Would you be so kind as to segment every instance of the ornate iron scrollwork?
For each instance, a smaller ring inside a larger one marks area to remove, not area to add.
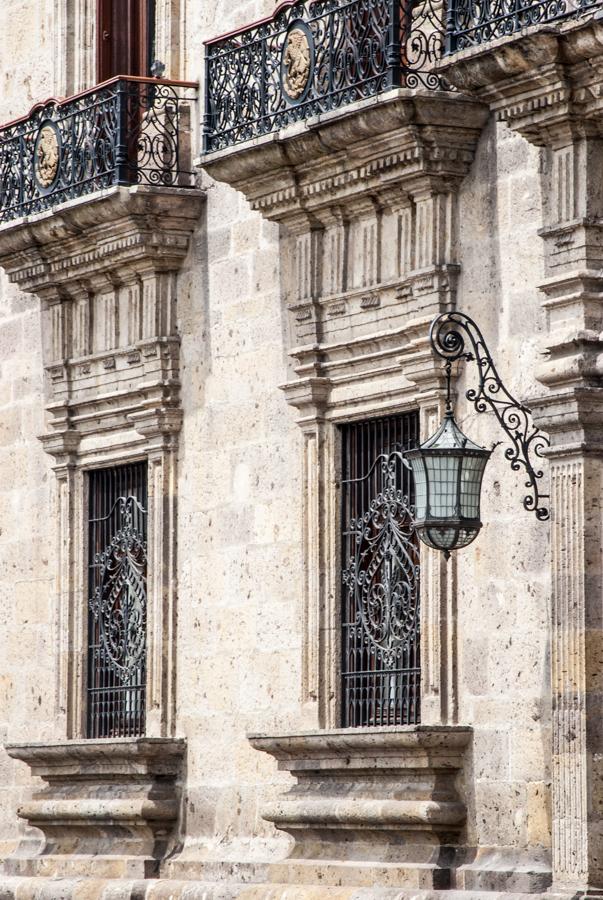
[[[446,33],[447,54],[454,53],[475,46],[492,42],[500,38],[509,36],[527,27],[566,18],[576,18],[596,8],[599,4],[599,0],[523,0],[517,3],[509,3],[509,0],[452,0],[448,5]]]
[[[444,26],[441,5],[432,0],[291,0],[279,6],[273,17],[254,24],[240,32],[206,43],[206,105],[205,150],[211,152],[281,129],[288,125],[373,96],[395,87],[450,89],[431,68],[442,55]]]
[[[366,645],[372,655],[378,654],[384,666],[391,669],[399,665],[401,654],[419,636],[419,588],[420,572],[417,539],[413,532],[413,514],[407,498],[396,485],[396,468],[401,463],[405,464],[401,453],[396,451],[379,457],[375,464],[381,466],[385,487],[371,502],[368,509],[350,523],[350,529],[355,537],[355,552],[343,573],[343,581],[353,598],[356,611],[355,637]]]
[[[100,567],[100,582],[89,602],[90,610],[99,627],[100,649],[106,662],[124,684],[129,684],[144,661],[146,646],[146,567],[147,563],[146,542],[133,526],[133,514],[135,505],[142,514],[143,509],[133,496],[119,498],[117,504],[124,524],[113,537],[108,547],[95,557],[95,564]]]
[[[527,476],[526,486],[531,492],[524,497],[524,509],[533,511],[539,520],[547,520],[550,515],[548,507],[540,504],[550,496],[541,492],[539,483],[543,476],[543,470],[534,466],[533,457],[542,458],[543,452],[550,442],[545,434],[534,425],[529,409],[512,395],[503,384],[481,332],[475,322],[466,314],[459,312],[449,312],[441,315],[433,321],[430,332],[430,341],[435,352],[445,361],[449,373],[451,364],[460,359],[476,362],[479,378],[478,389],[470,388],[465,395],[479,413],[489,408],[495,415],[501,427],[512,443],[505,451],[505,456],[514,471],[524,470]],[[467,350],[465,335],[472,349]]]
[[[184,171],[180,141],[182,115],[190,100],[183,86],[149,80],[130,81],[124,77],[65,101],[51,101],[33,108],[29,115],[0,129],[0,223],[42,211],[64,202],[102,190],[116,184],[138,184],[191,186],[192,174]]]

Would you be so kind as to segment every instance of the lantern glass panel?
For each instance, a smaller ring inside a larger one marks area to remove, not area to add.
[[[461,515],[466,518],[479,518],[480,510],[480,505],[481,483],[488,457],[469,456],[463,459],[460,489]]]
[[[407,458],[413,470],[416,487],[415,519],[417,532],[424,543],[449,555],[450,551],[466,546],[474,540],[482,526],[479,520],[481,484],[485,468],[491,452],[477,445],[462,433],[455,421],[452,412],[448,411],[438,431],[421,446],[407,453]]]
[[[440,455],[435,453],[424,456],[429,486],[429,515],[438,518],[449,518],[458,515],[458,493],[459,469],[461,460],[459,456],[444,453]]]
[[[417,519],[422,519],[426,516],[427,506],[427,486],[424,460],[420,455],[411,460],[411,465],[414,478],[415,490],[415,515]]]

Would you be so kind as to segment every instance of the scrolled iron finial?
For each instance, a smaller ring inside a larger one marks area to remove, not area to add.
[[[514,471],[524,471],[527,477],[525,485],[531,492],[524,497],[523,504],[525,509],[535,513],[538,520],[543,521],[550,519],[549,506],[541,502],[549,499],[549,495],[540,493],[539,481],[543,476],[543,470],[534,466],[533,457],[542,458],[544,449],[550,445],[548,437],[534,425],[530,410],[510,393],[502,382],[483,336],[477,324],[467,315],[457,310],[439,315],[433,320],[430,330],[430,343],[435,353],[444,360],[448,383],[447,398],[447,409],[451,410],[450,389],[451,366],[453,362],[463,359],[467,362],[475,361],[479,378],[478,387],[466,390],[466,397],[481,414],[489,409],[495,414],[500,426],[512,443],[505,451],[505,456]]]

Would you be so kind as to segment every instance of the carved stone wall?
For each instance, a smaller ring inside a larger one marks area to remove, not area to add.
[[[266,883],[291,846],[260,814],[292,785],[289,773],[248,744],[246,732],[290,733],[336,718],[334,660],[323,652],[333,638],[320,628],[337,617],[337,491],[337,422],[420,406],[423,435],[432,430],[441,413],[442,378],[427,349],[426,332],[431,316],[454,301],[479,320],[508,384],[522,397],[530,395],[541,313],[534,287],[543,280],[537,150],[490,119],[477,141],[484,113],[471,103],[471,153],[462,141],[456,159],[446,129],[461,133],[465,126],[440,97],[439,133],[405,94],[396,100],[401,120],[367,118],[371,130],[345,161],[351,133],[316,125],[298,143],[301,159],[277,161],[256,190],[270,193],[289,165],[303,174],[304,191],[313,181],[307,153],[320,153],[318,171],[331,177],[336,164],[359,174],[342,186],[318,178],[319,189],[304,192],[308,225],[301,211],[280,226],[251,208],[242,193],[201,174],[208,195],[180,265],[176,288],[158,264],[156,282],[129,247],[114,267],[97,258],[81,282],[47,297],[46,345],[53,312],[65,311],[66,340],[86,307],[137,311],[143,283],[155,283],[176,301],[178,357],[170,334],[152,338],[159,355],[133,358],[111,339],[82,359],[92,370],[82,374],[59,354],[56,379],[42,387],[39,301],[0,280],[1,408],[0,427],[0,741],[59,743],[68,731],[64,701],[78,647],[65,638],[59,655],[54,635],[68,635],[77,606],[84,466],[118,459],[117,446],[150,458],[153,495],[167,497],[152,524],[155,535],[178,534],[151,590],[169,613],[177,573],[178,607],[175,640],[166,640],[156,672],[176,672],[162,694],[177,734],[188,741],[175,853],[161,863],[159,878],[95,879],[75,874],[60,881],[61,896],[97,895],[206,897],[352,898],[359,887]],[[549,836],[547,534],[518,507],[522,480],[510,473],[499,448],[487,470],[481,539],[447,567],[439,556],[424,552],[422,578],[435,602],[425,606],[423,670],[427,720],[471,723],[474,734],[455,788],[468,811],[459,841],[476,857],[454,873],[458,892],[543,895],[546,890]],[[4,46],[16,50],[1,57],[0,109],[8,120],[51,92],[47,71],[68,64],[52,48],[54,0],[23,0],[27,25],[11,4],[0,6]],[[274,1],[231,3],[186,1],[178,27],[182,78],[203,75],[202,40],[274,11]],[[0,844],[6,857],[22,834],[38,847],[42,835],[20,823],[15,810],[38,790],[27,768],[0,752]],[[1,887],[8,897],[51,896],[57,882],[3,876]],[[487,416],[476,417],[460,399],[459,416],[471,437],[488,446],[496,439]],[[40,445],[46,402],[59,437],[51,458]],[[135,227],[152,262],[162,247],[147,239],[157,220],[142,216]],[[123,403],[92,402],[93,382],[109,392],[124,387]],[[398,885],[378,889],[383,900],[424,894]],[[67,421],[83,436],[71,445],[61,426]],[[92,437],[93,410],[101,413],[98,439]],[[416,235],[432,234],[435,220],[437,240],[416,244]],[[351,860],[370,886],[375,873]],[[459,397],[471,382],[463,372],[457,380]],[[134,423],[127,397],[145,414]],[[60,506],[50,504],[50,487],[60,492]],[[330,246],[345,252],[333,266]],[[333,761],[344,777],[345,754]],[[55,605],[57,575],[63,602]],[[335,144],[318,146],[330,134]]]

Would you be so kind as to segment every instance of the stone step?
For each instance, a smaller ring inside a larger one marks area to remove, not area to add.
[[[145,880],[98,879],[92,878],[24,878],[0,876],[0,900],[87,900],[172,900],[257,900],[534,900],[539,897],[549,900],[569,900],[570,896],[547,893],[535,894],[480,891],[444,890],[424,890],[364,887],[337,887],[322,885],[260,884],[231,884],[222,882],[176,881],[171,879]]]

